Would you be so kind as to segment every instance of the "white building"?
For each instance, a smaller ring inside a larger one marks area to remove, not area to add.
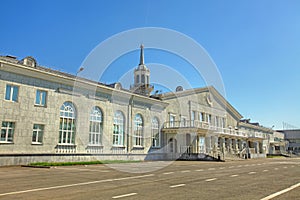
[[[181,88],[174,92],[150,96],[153,87],[150,83],[150,71],[144,63],[143,47],[141,47],[140,63],[134,72],[134,82],[129,91],[123,88],[119,83],[108,85],[81,78],[44,67],[39,66],[34,58],[30,57],[20,60],[10,56],[0,56],[0,115],[1,125],[0,148],[0,165],[7,165],[26,164],[34,162],[55,162],[88,160],[127,159],[157,160],[166,159],[212,159],[241,158],[250,153],[250,157],[263,157],[268,153],[267,140],[269,132],[250,132],[253,127],[240,122],[242,116],[214,87],[208,87],[185,90]],[[251,151],[247,152],[248,147]]]

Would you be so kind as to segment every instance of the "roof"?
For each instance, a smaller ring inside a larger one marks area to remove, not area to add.
[[[125,89],[121,87],[115,87],[120,83],[106,84],[81,77],[80,77],[64,72],[63,72],[42,66],[36,65],[33,67],[25,65],[20,61],[19,61],[14,57],[0,56],[1,66],[1,70],[10,72],[27,76],[36,78],[47,79],[51,80],[53,82],[57,82],[65,84],[74,86],[74,81],[82,84],[91,85],[91,86],[101,88],[107,91],[116,91],[121,94],[128,96],[132,96],[136,99],[139,99],[149,103],[154,102],[158,103],[166,107],[168,104],[163,102],[159,99],[137,94],[129,90]],[[11,67],[14,66],[14,68]]]
[[[208,92],[213,95],[217,102],[226,109],[226,111],[232,114],[238,120],[242,118],[243,117],[227,100],[212,86],[208,86],[206,87],[191,89],[189,89],[181,91],[172,92],[164,93],[160,95],[161,99],[164,100],[176,98],[181,96],[185,96],[189,95],[202,93],[204,92]]]

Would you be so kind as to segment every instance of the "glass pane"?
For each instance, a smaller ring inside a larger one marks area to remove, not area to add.
[[[33,131],[32,142],[36,142],[36,140],[37,132],[35,131]]]
[[[46,105],[46,94],[47,94],[44,90],[42,93],[42,99],[41,103],[42,105]]]
[[[2,121],[4,122],[2,122],[2,127],[7,127],[7,122]]]
[[[18,87],[17,86],[13,86],[13,94],[12,99],[13,101],[17,101],[18,95]]]
[[[0,141],[5,141],[6,139],[6,131],[7,130],[3,129],[1,131],[1,136]]]
[[[43,133],[43,131],[40,131],[38,135],[38,142],[42,143]]]
[[[36,93],[36,99],[35,104],[40,104],[40,90],[37,90]]]
[[[13,141],[13,130],[12,129],[8,129],[8,136],[7,141],[13,142],[11,141]]]
[[[8,85],[6,87],[6,93],[5,98],[6,100],[10,100],[11,87],[12,86]]]

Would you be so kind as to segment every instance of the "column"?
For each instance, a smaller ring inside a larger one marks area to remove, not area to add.
[[[211,149],[211,138],[212,137],[208,136],[206,137],[205,138],[205,143],[206,149],[206,153],[210,153]]]
[[[255,149],[257,154],[261,153],[260,152],[259,146],[259,142],[255,142]]]

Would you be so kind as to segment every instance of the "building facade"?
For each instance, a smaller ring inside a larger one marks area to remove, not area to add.
[[[16,165],[37,162],[54,162],[100,160],[114,159],[119,160],[129,159],[150,160],[189,159],[217,159],[253,157],[264,157],[268,150],[267,145],[268,131],[258,134],[251,132],[253,127],[240,122],[242,115],[222,97],[214,87],[208,87],[185,90],[181,88],[173,92],[149,96],[154,87],[150,83],[150,71],[144,64],[143,46],[141,49],[140,62],[134,73],[134,83],[130,90],[124,89],[120,83],[108,85],[97,82],[47,68],[39,66],[33,57],[29,57],[19,60],[10,56],[0,56],[0,114],[1,126],[0,149],[0,165]]]

